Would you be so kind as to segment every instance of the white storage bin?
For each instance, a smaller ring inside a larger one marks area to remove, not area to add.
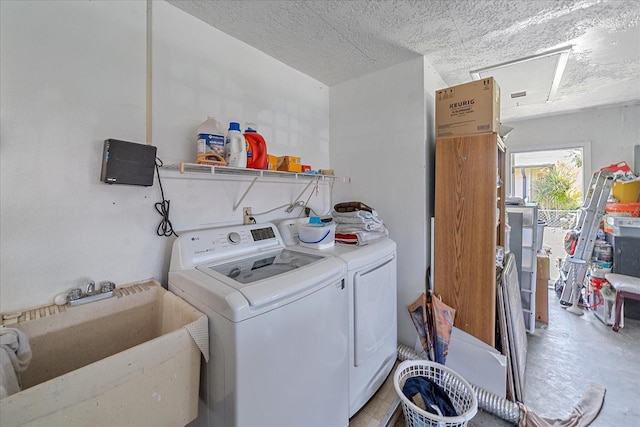
[[[323,249],[333,247],[335,244],[335,233],[336,225],[333,221],[329,223],[314,224],[310,223],[306,224],[298,224],[298,239],[301,246],[317,249]]]
[[[614,235],[618,236],[629,237],[640,237],[640,218],[632,217],[620,217],[608,216],[607,221],[613,228]]]

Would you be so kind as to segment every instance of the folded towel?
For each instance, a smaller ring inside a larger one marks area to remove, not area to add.
[[[361,246],[369,243],[378,239],[388,236],[388,231],[384,226],[381,231],[369,231],[357,230],[350,233],[340,233],[336,232],[335,237],[336,243],[350,245],[357,245]]]
[[[370,219],[379,221],[379,219],[376,211],[370,212],[362,210],[355,211],[349,212],[338,212],[334,210],[331,215],[334,219],[339,218],[355,218]]]
[[[6,397],[20,391],[20,385],[17,374],[24,371],[28,368],[32,355],[28,337],[21,331],[17,329],[0,326],[0,398]]]
[[[332,211],[332,217],[337,224],[336,233],[349,234],[359,230],[368,231],[382,231],[384,228],[384,224],[382,220],[378,218],[376,211],[371,212],[362,210],[356,210],[358,211],[346,212],[340,212]]]
[[[374,212],[374,209],[362,202],[356,201],[352,201],[350,202],[346,202],[338,203],[334,205],[334,209],[339,212],[350,212],[359,210],[363,210],[371,212]]]
[[[356,234],[336,234],[335,237],[335,243],[339,244],[348,245],[353,245],[357,246],[361,244],[359,242]]]
[[[342,224],[338,223],[336,227],[336,232],[341,233],[350,233],[358,231],[382,231],[384,228],[384,224],[370,223],[352,223]]]
[[[352,223],[350,224],[337,224],[336,231],[343,232],[341,233],[347,232],[347,233],[360,230],[367,231],[373,231],[382,230],[384,224],[368,223],[364,223],[356,224]]]

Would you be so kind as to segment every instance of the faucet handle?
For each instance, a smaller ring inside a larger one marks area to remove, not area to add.
[[[86,286],[86,295],[88,296],[92,295],[96,293],[95,284],[95,282],[93,281],[89,281]]]
[[[106,293],[114,290],[116,287],[115,283],[110,281],[103,281],[99,283],[100,288],[100,292],[102,293]]]
[[[77,300],[81,298],[82,298],[83,294],[82,293],[82,289],[80,288],[73,288],[69,290],[68,295],[69,300]]]

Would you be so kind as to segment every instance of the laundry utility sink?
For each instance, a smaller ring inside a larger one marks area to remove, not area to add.
[[[114,292],[114,297],[74,307],[52,305],[23,311],[21,316],[12,320],[3,320],[4,326],[19,329],[28,336],[33,355],[29,368],[20,375],[22,391],[0,400],[0,423],[3,427],[47,425],[168,425],[183,426],[197,417],[197,411],[201,353],[208,356],[208,325],[206,316],[170,292],[164,290],[156,280],[148,280],[118,287]]]

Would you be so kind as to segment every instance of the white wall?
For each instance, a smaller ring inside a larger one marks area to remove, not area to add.
[[[112,186],[99,182],[103,140],[109,137],[144,143],[146,136],[146,2],[142,1],[27,1],[0,1],[1,30],[0,109],[2,127],[0,132],[0,310],[9,311],[50,303],[55,295],[88,279],[109,280],[121,284],[153,277],[165,282],[172,240],[154,234],[160,218],[153,205],[161,199],[157,183],[152,187]],[[315,168],[329,167],[329,88],[163,2],[153,2],[153,144],[158,147],[158,156],[167,163],[196,158],[195,130],[209,113],[224,120],[255,121],[273,155],[296,154]],[[217,181],[185,178],[162,172],[165,195],[171,202],[171,217],[177,231],[204,225],[241,223],[241,210],[231,210],[249,183],[245,181]],[[242,204],[260,212],[291,202],[303,190],[303,184],[279,184],[258,182]],[[317,210],[329,209],[328,186],[321,186],[319,194],[311,196],[310,203]],[[281,211],[258,217],[259,221],[287,215]]]
[[[218,30],[165,2],[153,2],[153,81],[154,143],[162,146],[164,158],[171,162],[196,157],[196,145],[193,137],[197,127],[207,114],[214,114],[226,125],[231,121],[239,121],[244,130],[245,122],[255,122],[268,144],[270,153],[276,155],[297,155],[317,168],[329,168],[329,88],[302,73],[292,69],[250,46],[226,35]]]
[[[375,208],[389,230],[390,236],[398,244],[398,341],[410,345],[414,344],[416,333],[406,308],[425,290],[426,268],[429,262],[429,217],[432,211],[432,178],[433,159],[431,154],[433,146],[433,127],[427,129],[428,122],[432,122],[434,85],[440,85],[441,81],[421,57],[398,65],[331,87],[330,115],[331,119],[330,145],[332,166],[338,175],[351,177],[351,184],[335,188],[336,201],[360,200]]]
[[[625,161],[633,168],[633,147],[640,142],[640,104],[635,105],[593,109],[568,114],[504,123],[514,129],[508,136],[506,140],[508,151],[538,150],[554,148],[575,146],[587,142],[591,147],[590,157],[585,156],[585,169],[588,183],[592,173],[609,164]]]
[[[216,29],[164,2],[153,2],[153,86],[153,141],[159,148],[159,157],[167,164],[186,159],[193,161],[196,155],[195,131],[207,114],[214,115],[227,126],[230,121],[239,121],[244,130],[245,122],[255,123],[267,142],[269,154],[278,155],[296,155],[316,169],[329,167],[329,91],[328,87]],[[162,184],[170,200],[172,220],[178,231],[241,222],[241,206],[251,206],[255,214],[293,201],[304,189],[306,182],[284,185],[259,181],[251,190],[234,213],[232,209],[249,185],[247,181],[214,181],[195,179],[173,179],[177,174],[168,174]],[[319,213],[328,213],[330,204],[328,185],[321,185],[319,194],[311,197],[309,204]],[[257,216],[259,222],[289,216],[282,209],[272,214]],[[303,194],[303,201],[312,193],[310,188]],[[301,214],[297,209],[292,215]]]

